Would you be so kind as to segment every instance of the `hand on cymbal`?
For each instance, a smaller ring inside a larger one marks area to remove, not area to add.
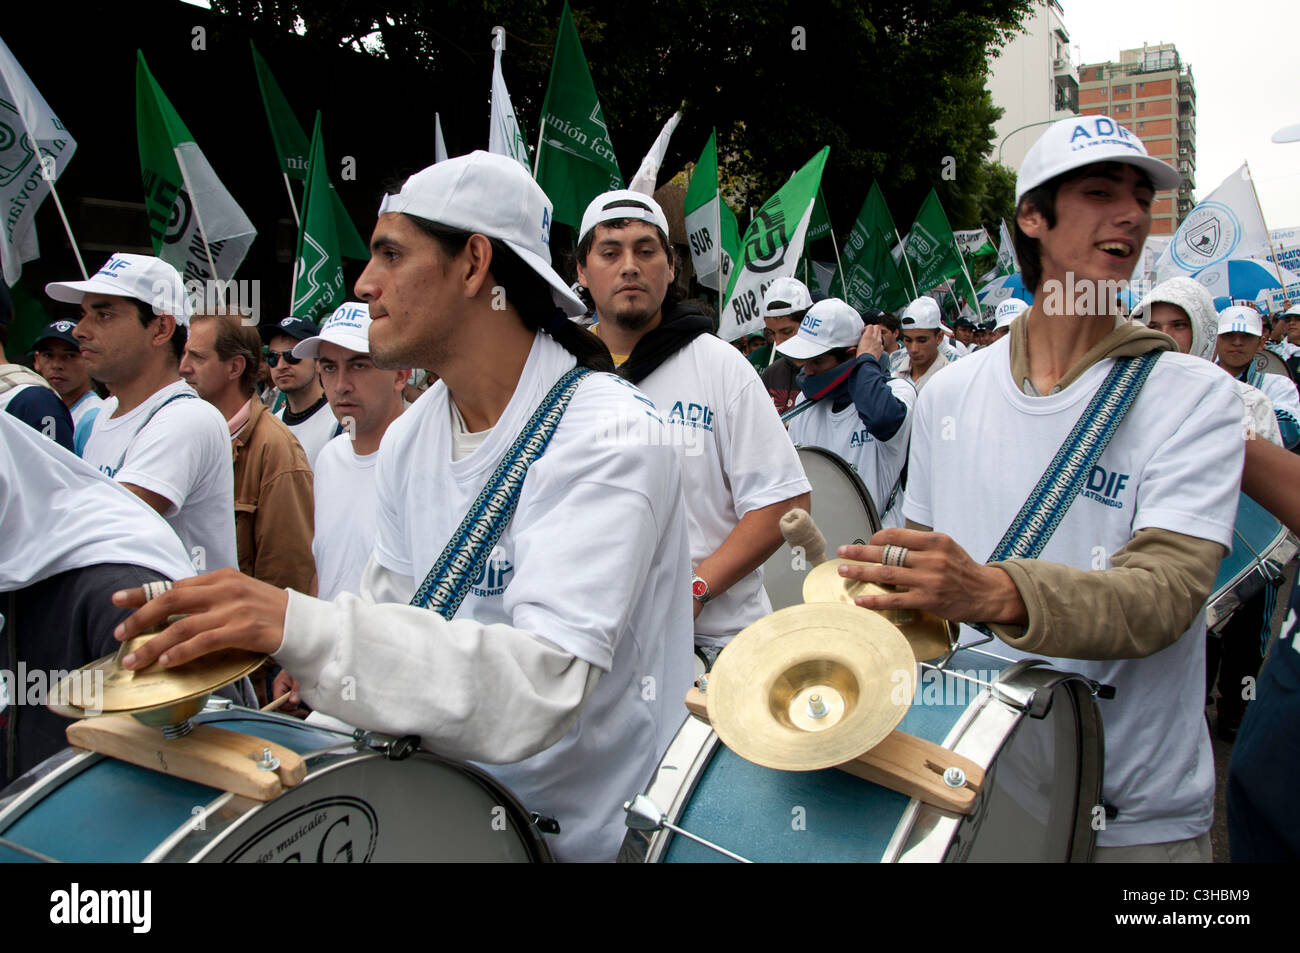
[[[1027,610],[1011,577],[1001,569],[977,563],[947,535],[902,529],[886,529],[874,534],[867,545],[839,546],[838,555],[843,558],[882,565],[842,566],[839,573],[846,578],[904,588],[904,592],[856,597],[855,604],[870,609],[921,609],[952,621],[1016,624],[1028,624]],[[902,555],[902,565],[884,564]],[[886,546],[891,547],[893,559],[886,560]]]
[[[166,621],[172,615],[185,615],[122,660],[123,668],[140,670],[157,660],[165,667],[174,667],[202,655],[226,648],[238,648],[269,655],[281,648],[288,593],[229,568],[176,582],[171,589],[148,601],[143,588],[118,591],[112,597],[113,605],[139,609],[120,624],[114,632],[115,638],[123,642]]]

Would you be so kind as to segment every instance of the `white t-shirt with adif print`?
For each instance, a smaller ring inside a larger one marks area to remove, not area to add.
[[[198,572],[238,567],[235,537],[233,471],[229,429],[221,413],[181,380],[160,389],[130,412],[116,418],[117,398],[109,398],[100,409],[82,454],[85,461],[120,483],[133,485],[160,495],[173,504],[163,514],[189,552]]]
[[[656,404],[681,463],[689,524],[692,568],[714,553],[748,512],[809,492],[810,486],[794,448],[761,379],[735,348],[711,334],[702,334],[676,353],[637,385]],[[715,598],[703,608],[694,625],[697,644],[724,646],[737,632],[772,612],[759,567]]]
[[[1039,558],[1086,570],[1108,568],[1109,558],[1143,528],[1158,528],[1231,546],[1243,457],[1241,403],[1231,379],[1205,360],[1163,352],[1130,410]],[[1115,362],[1103,359],[1060,393],[1031,397],[1020,391],[1011,378],[1009,337],[946,368],[919,396],[913,426],[904,516],[951,537],[978,562],[986,562]],[[1213,811],[1214,765],[1204,716],[1205,626],[1203,611],[1176,643],[1148,658],[1093,661],[1060,658],[1053,665],[1115,687],[1116,696],[1098,701],[1105,731],[1104,799],[1119,812],[1098,834],[1098,846],[1128,846],[1194,838],[1209,830]],[[1002,644],[997,653],[1019,659],[1024,654]],[[1080,613],[1100,613],[1104,607],[1081,604]],[[979,637],[963,625],[964,641]]]

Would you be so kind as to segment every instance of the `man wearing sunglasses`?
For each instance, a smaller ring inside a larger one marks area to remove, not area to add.
[[[327,442],[340,431],[334,413],[330,408],[319,379],[315,359],[294,357],[292,351],[299,342],[317,336],[321,330],[312,322],[302,317],[286,317],[277,324],[260,328],[262,338],[267,346],[267,360],[274,386],[285,396],[287,402],[276,411],[276,415],[286,424],[302,446],[313,469],[318,454]]]

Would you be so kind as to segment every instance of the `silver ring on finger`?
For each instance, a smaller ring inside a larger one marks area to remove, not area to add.
[[[882,561],[884,565],[903,568],[908,553],[908,549],[904,547],[892,544],[886,544],[883,551]]]
[[[145,583],[143,587],[147,602],[156,598],[173,588],[172,582],[163,580],[164,581],[153,581]]]

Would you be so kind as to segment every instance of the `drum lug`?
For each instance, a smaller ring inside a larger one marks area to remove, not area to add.
[[[418,735],[409,735],[398,737],[358,729],[355,735],[357,745],[382,754],[387,760],[400,761],[407,759],[419,749],[420,739]]]
[[[1023,659],[1004,669],[992,685],[995,694],[1003,701],[1026,712],[1031,718],[1042,719],[1050,712],[1052,697],[1051,689],[1063,681],[1080,680],[1087,684],[1092,695],[1104,699],[1115,698],[1115,688],[1075,674],[1065,673],[1052,669],[1036,669],[1049,663],[1042,659]]]
[[[531,822],[541,833],[551,835],[556,835],[560,834],[561,830],[559,822],[555,819],[541,814],[537,812],[530,812],[529,817]]]

